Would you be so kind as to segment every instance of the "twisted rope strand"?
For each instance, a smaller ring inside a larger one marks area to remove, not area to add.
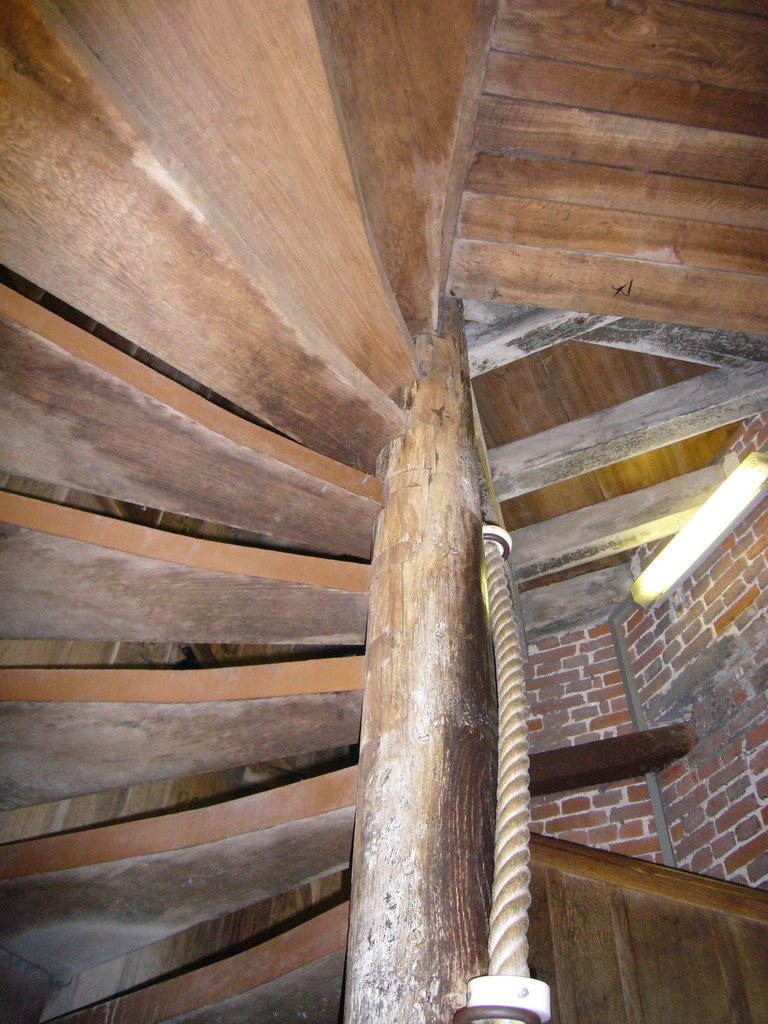
[[[495,870],[489,936],[490,974],[529,977],[527,932],[529,900],[529,766],[526,719],[527,715],[520,643],[501,553],[495,541],[485,540],[490,615],[496,661],[499,714],[499,756],[495,853]]]

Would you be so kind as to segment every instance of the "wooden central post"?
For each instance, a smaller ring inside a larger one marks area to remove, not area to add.
[[[424,377],[403,389],[400,402],[407,415],[406,433],[382,452],[380,468],[389,495],[377,527],[372,574],[356,832],[345,1019],[348,1024],[449,1024],[454,1011],[465,1004],[467,979],[486,972],[488,920],[493,856],[493,810],[495,790],[495,698],[484,591],[478,458],[475,451],[468,371],[458,302],[446,301],[441,335],[424,335],[416,341]]]

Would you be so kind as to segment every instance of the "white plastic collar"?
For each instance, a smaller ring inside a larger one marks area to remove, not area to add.
[[[539,1016],[543,1024],[551,1020],[550,989],[546,983],[530,978],[502,975],[477,977],[468,982],[468,1006],[502,1006],[533,1011]]]
[[[510,534],[504,529],[498,526],[489,524],[483,525],[483,539],[492,541],[496,543],[500,549],[502,557],[505,561],[509,556],[512,549],[512,539]]]

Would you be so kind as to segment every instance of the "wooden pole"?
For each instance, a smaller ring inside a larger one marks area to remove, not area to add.
[[[448,1023],[456,1009],[465,1004],[467,979],[487,971],[487,923],[493,862],[493,814],[495,775],[495,701],[487,617],[482,582],[483,554],[478,462],[474,444],[472,407],[459,304],[450,300],[443,308],[443,334],[419,337],[417,350],[425,377],[402,389],[401,404],[407,415],[406,433],[381,453],[380,468],[389,496],[377,527],[372,577],[361,751],[361,773],[353,864],[353,888],[345,1021],[349,1024]]]

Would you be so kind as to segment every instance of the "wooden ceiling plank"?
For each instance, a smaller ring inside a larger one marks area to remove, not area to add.
[[[629,595],[632,576],[628,565],[622,564],[588,573],[522,593],[521,600],[526,637],[531,642],[547,637],[604,623],[617,605],[626,600]]]
[[[354,808],[349,806],[196,846],[8,879],[0,882],[3,911],[0,928],[3,947],[62,976],[70,976],[158,940],[348,868],[351,849]]]
[[[561,748],[533,753],[530,759],[530,793],[535,796],[591,787],[635,777],[662,770],[675,760],[685,756],[694,747],[695,737],[691,722],[683,722],[661,727]]]
[[[370,570],[367,565],[191,537],[164,531],[7,492],[0,492],[0,522],[53,536],[65,538],[128,554],[150,558],[189,568],[242,575],[367,594]]]
[[[60,1019],[67,1024],[135,1024],[139,1020],[146,1024],[168,1021],[249,991],[318,961],[345,946],[348,924],[349,906],[345,903],[262,944],[229,958],[66,1016]]]
[[[342,645],[363,644],[367,609],[367,567],[193,539],[5,493],[0,495],[1,544],[0,559],[5,576],[5,598],[0,614],[0,633],[10,638],[119,639],[243,643],[324,643]]]
[[[768,369],[762,366],[748,371],[718,370],[681,382],[532,436],[490,450],[489,459],[498,496],[502,500],[659,448],[763,411],[768,407]]]
[[[337,692],[226,701],[155,703],[147,701],[109,701],[0,702],[0,793],[0,808],[5,810],[76,797],[95,792],[225,769],[357,744],[359,736],[362,697],[360,691]]]
[[[564,60],[761,93],[768,91],[768,70],[764,59],[768,48],[768,22],[763,18],[686,3],[647,0],[641,6],[610,5],[598,0],[505,0],[497,20],[493,44],[498,49]]]
[[[646,260],[754,274],[768,274],[768,231],[717,225],[594,207],[482,194],[464,194],[458,229],[460,237],[499,242],[512,242],[529,246],[611,254]]]
[[[0,293],[0,337],[4,349],[0,374],[0,466],[4,471],[255,532],[266,541],[331,554],[369,558],[373,523],[381,505],[236,441],[205,425],[207,420],[258,445],[265,431],[224,411],[137,363],[138,376],[149,378],[149,392],[130,383],[134,360],[48,313],[50,330],[40,334],[26,325],[37,317],[15,317],[12,312],[21,302],[36,311],[35,305],[5,290]],[[155,397],[151,385],[165,380],[177,400],[171,407]],[[185,410],[202,413],[202,422]],[[279,440],[298,449],[294,442]]]
[[[136,108],[153,135],[170,150],[305,316],[385,393],[416,375],[412,345],[382,272],[372,255],[307,0],[265,0],[255,5],[244,0],[220,0],[214,5],[170,5],[151,0],[112,0],[97,5],[74,2],[61,5],[63,16]]]
[[[312,2],[331,82],[337,91],[340,113],[368,218],[385,268],[410,332],[416,334],[437,330],[438,302],[447,270],[448,251],[466,168],[469,138],[474,121],[496,9],[494,0],[462,0],[451,5],[449,17],[441,0],[400,0],[396,3],[373,5],[362,0]]]
[[[101,668],[0,668],[0,701],[56,702],[61,701],[169,703],[194,703],[230,700],[240,701],[295,696],[318,693],[338,693],[363,689],[363,657],[353,656],[200,669]]]
[[[357,768],[351,767],[273,789],[195,809],[32,839],[0,846],[0,879],[16,878],[48,872],[54,872],[203,845],[352,806],[356,800]]]
[[[457,297],[506,302],[526,302],[557,309],[588,309],[591,313],[624,316],[754,334],[768,334],[768,276],[749,275],[604,255],[462,239],[455,240],[449,288]]]
[[[768,137],[768,95],[724,88],[695,82],[683,82],[620,69],[606,68],[491,50],[484,86],[485,94],[560,104],[736,133]]]
[[[6,144],[0,184],[3,195],[1,261],[19,273],[246,410],[317,451],[369,471],[381,447],[402,429],[402,413],[298,308],[191,178],[175,177],[161,162],[115,105],[111,87],[108,96],[72,52],[55,37],[27,0],[11,0],[4,11],[2,41],[4,51],[0,113]]]
[[[561,159],[759,187],[768,186],[768,139],[617,114],[584,110],[576,107],[484,96],[479,108],[474,144],[481,149],[534,154]]]
[[[765,189],[592,164],[571,162],[548,158],[486,152],[478,152],[469,171],[466,188],[470,191],[539,199],[544,195],[549,201],[619,210],[763,230],[768,229],[768,196]]]
[[[725,478],[725,471],[721,463],[624,495],[514,531],[511,559],[517,579],[523,581],[589,562],[607,555],[631,550],[641,545],[676,533]]]

